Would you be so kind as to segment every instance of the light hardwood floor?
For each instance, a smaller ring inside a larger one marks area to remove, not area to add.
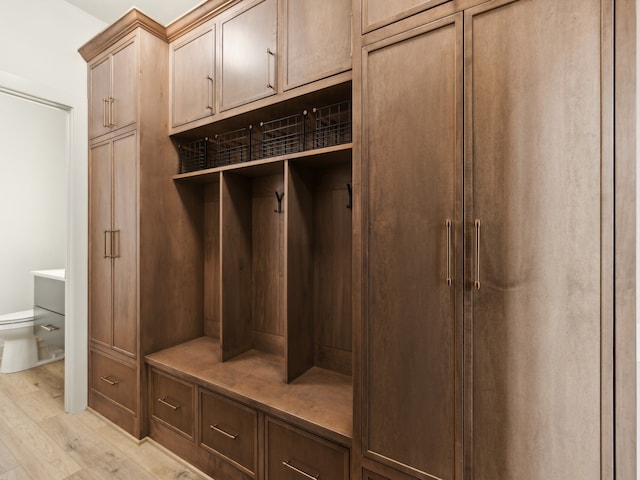
[[[63,379],[64,361],[59,361],[29,370],[12,374],[0,374],[0,480],[93,480],[110,479],[133,480],[211,480],[191,467],[181,462],[151,441],[138,442],[91,411],[74,414],[63,413]]]

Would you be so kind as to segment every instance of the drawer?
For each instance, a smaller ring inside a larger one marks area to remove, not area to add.
[[[201,402],[201,445],[223,456],[251,475],[255,475],[257,460],[257,411],[216,394],[202,390],[200,394]]]
[[[34,279],[34,301],[35,305],[63,315],[65,314],[65,282],[58,280],[35,276]]]
[[[195,419],[194,421],[195,386],[191,384],[175,378],[156,370],[152,370],[151,379],[151,413],[154,420],[163,422],[172,428],[190,439],[193,439]]]
[[[349,480],[349,450],[326,440],[271,418],[266,418],[266,480],[300,480],[304,478],[313,478],[337,480]]]
[[[136,369],[134,365],[130,365],[100,352],[92,350],[90,356],[90,385],[92,389],[115,402],[128,410],[135,415],[137,392]]]
[[[65,316],[45,309],[35,305],[34,310],[34,334],[48,344],[56,346],[60,348],[64,348],[64,334]]]

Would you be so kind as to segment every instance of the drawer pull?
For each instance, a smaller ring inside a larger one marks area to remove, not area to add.
[[[180,405],[175,405],[167,401],[165,396],[165,398],[160,398],[159,397],[158,402],[170,408],[175,411],[176,409],[177,411],[180,407]]]
[[[40,327],[48,332],[52,332],[58,330],[59,330],[59,328],[55,326],[48,324],[41,324]]]
[[[210,428],[215,431],[223,435],[232,440],[234,440],[240,435],[236,434],[231,434],[220,428],[218,424],[214,425],[210,425]]]
[[[117,385],[119,382],[119,380],[113,380],[109,378],[107,377],[109,376],[103,376],[102,375],[101,380],[113,386]]]
[[[314,475],[312,475],[296,467],[290,463],[292,461],[288,460],[290,461],[283,461],[282,464],[286,467],[305,477],[306,478],[314,480],[318,480],[320,478],[320,474]]]

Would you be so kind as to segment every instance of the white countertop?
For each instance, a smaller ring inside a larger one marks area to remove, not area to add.
[[[31,273],[36,276],[62,281],[64,282],[66,278],[66,274],[65,269],[54,269],[50,270],[46,270],[32,271]]]

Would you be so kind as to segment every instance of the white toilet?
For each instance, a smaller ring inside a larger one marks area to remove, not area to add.
[[[28,369],[34,367],[38,361],[38,344],[37,339],[33,332],[34,328],[34,311],[33,309],[0,315],[0,341],[4,342],[4,346],[0,368],[0,373],[12,373]]]

